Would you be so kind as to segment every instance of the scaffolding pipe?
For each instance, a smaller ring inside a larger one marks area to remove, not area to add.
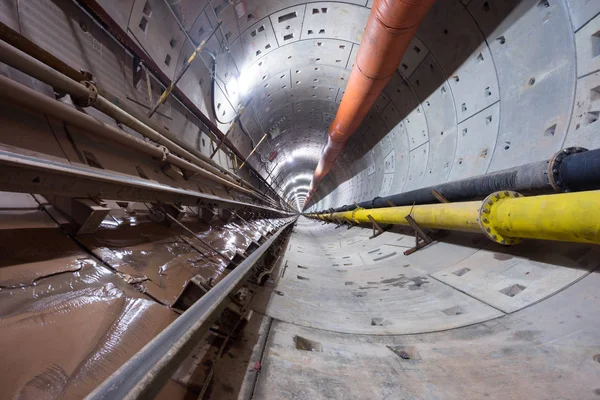
[[[518,193],[509,191],[491,193],[484,201],[477,201],[368,209],[358,209],[351,211],[313,214],[308,215],[326,221],[349,221],[355,223],[371,223],[369,216],[378,223],[410,226],[405,216],[410,215],[420,227],[427,228],[483,233],[489,238],[498,243],[509,245],[518,243],[521,238],[600,244],[600,191],[593,191],[524,197]]]

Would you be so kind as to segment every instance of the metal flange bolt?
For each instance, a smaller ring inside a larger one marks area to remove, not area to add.
[[[505,245],[514,245],[520,242],[520,238],[513,238],[502,235],[496,230],[494,225],[495,219],[493,211],[494,207],[495,207],[506,199],[523,197],[523,195],[513,191],[499,191],[491,194],[485,198],[479,211],[479,225],[486,236],[494,242]]]
[[[588,151],[586,148],[578,147],[570,147],[561,150],[555,154],[549,162],[548,167],[548,177],[550,184],[556,192],[569,192],[569,189],[562,180],[560,174],[560,166],[563,160],[570,155],[583,152]]]

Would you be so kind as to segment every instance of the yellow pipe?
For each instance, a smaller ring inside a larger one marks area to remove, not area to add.
[[[475,202],[466,202],[428,205],[395,207],[371,209],[360,209],[352,211],[340,212],[324,215],[339,219],[345,218],[356,223],[370,223],[368,216],[369,215],[380,224],[410,225],[405,217],[410,214],[419,226],[426,228],[457,230],[475,232],[480,232],[478,220],[478,214],[481,203],[479,200]]]
[[[357,209],[352,211],[314,214],[310,215],[323,220],[348,220],[357,223],[370,223],[369,215],[379,224],[409,225],[406,216],[410,214],[418,225],[425,228],[466,231],[471,232],[482,232],[492,240],[496,242],[509,245],[518,243],[520,238],[525,238],[600,244],[600,191],[594,191],[526,197],[514,192],[504,191],[491,194],[483,201],[479,201],[368,209]]]
[[[500,234],[509,237],[527,238],[573,242],[600,244],[600,191],[583,192],[516,198],[506,198],[491,207],[490,214],[491,223]]]

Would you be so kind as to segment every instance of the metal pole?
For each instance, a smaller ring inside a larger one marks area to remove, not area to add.
[[[200,167],[167,153],[167,161],[182,168],[193,171],[213,181],[265,201],[264,195],[244,188],[240,186],[230,178],[217,176],[221,174],[205,162],[163,136],[145,124],[99,95],[92,86],[87,87],[75,81],[26,54],[3,41],[0,41],[0,61],[32,76],[52,86],[58,90],[70,94],[76,102],[89,101],[93,107],[101,111],[163,146],[174,153],[182,156],[202,166]],[[103,135],[111,138],[119,137],[121,142],[134,143],[124,138],[128,137],[135,138],[116,129],[102,129]],[[154,146],[144,146],[145,152],[149,152],[149,147],[153,147],[152,154],[160,158],[165,154]],[[23,104],[28,100],[25,99],[15,99],[15,93],[6,91],[1,94]],[[13,86],[7,78],[1,77],[4,87]],[[21,91],[29,91],[32,97],[39,97],[35,91],[24,87]],[[37,104],[31,104],[29,108],[33,107],[33,111],[38,111]],[[54,101],[45,97],[42,101]],[[88,130],[88,126],[79,126],[82,128]],[[108,125],[100,123],[106,128]],[[212,172],[205,170],[212,168]],[[89,117],[88,121],[95,120]],[[162,154],[157,156],[156,151]],[[137,149],[142,148],[138,144]]]
[[[239,170],[241,170],[247,162],[249,159],[254,153],[267,136],[267,134],[264,134],[260,141],[257,144],[251,152],[246,159],[241,165],[238,169]]]
[[[230,294],[234,292],[243,282],[247,278],[253,267],[280,236],[295,221],[290,221],[276,232],[273,236],[257,249],[235,269],[208,292],[115,372],[90,394],[86,398],[87,400],[114,399],[142,399],[153,398],[170,378],[177,368],[215,321],[221,312],[225,308]]]
[[[111,34],[114,40],[118,42],[130,52],[144,61],[144,64],[152,69],[155,76],[166,86],[170,80],[151,58],[147,55],[137,43],[132,39],[128,35],[95,0],[74,0],[81,6],[86,9],[100,22],[104,25]],[[207,117],[179,88],[175,87],[173,93],[177,100],[185,107],[207,127],[209,132],[224,141],[229,150],[237,156],[240,160],[244,161],[245,157],[219,129],[216,124]],[[259,175],[258,178],[264,182],[264,178]],[[275,193],[275,192],[269,185],[268,187]]]
[[[179,81],[187,71],[197,56],[203,49],[206,44],[211,38],[217,30],[221,25],[223,21],[219,21],[217,25],[211,32],[209,36],[201,42],[198,46],[186,61],[185,65],[183,67],[179,72],[176,77],[169,85],[165,90],[152,108],[148,114],[148,117],[152,117],[160,105],[164,103]]]

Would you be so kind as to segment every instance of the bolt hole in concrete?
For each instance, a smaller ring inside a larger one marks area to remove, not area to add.
[[[294,336],[294,340],[296,348],[296,349],[300,350],[316,352],[323,352],[323,348],[321,343],[319,342],[304,338],[300,336]]]
[[[385,346],[397,355],[404,360],[420,360],[421,358],[414,346]]]
[[[500,293],[504,294],[510,297],[513,297],[520,293],[527,288],[524,286],[519,284],[515,284],[501,290],[500,289]]]
[[[386,320],[382,318],[372,318],[371,321],[371,326],[384,326],[389,325],[389,321]]]
[[[599,363],[600,363],[600,354],[597,354],[593,357],[594,361],[595,361]]]

